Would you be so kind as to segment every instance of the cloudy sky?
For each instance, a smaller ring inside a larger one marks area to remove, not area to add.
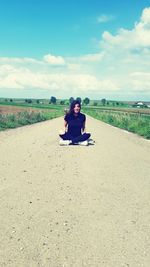
[[[104,97],[108,99],[121,100],[150,100],[150,0],[132,0],[121,1],[115,0],[111,1],[105,0],[27,0],[25,1],[15,0],[0,1],[0,97],[18,97],[49,98],[53,95],[59,98],[67,98],[71,96],[75,97],[79,96],[83,98],[87,96],[93,99],[100,99]]]

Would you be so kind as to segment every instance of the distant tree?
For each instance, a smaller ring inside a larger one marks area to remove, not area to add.
[[[96,102],[94,102],[93,105],[96,106],[99,104]]]
[[[74,98],[72,97],[69,98],[69,103],[71,104],[74,100]]]
[[[84,104],[87,105],[90,103],[90,100],[87,96],[83,101]]]
[[[106,103],[106,99],[102,99],[101,102],[104,107]]]
[[[78,97],[75,99],[81,103],[81,101],[82,101],[80,97]]]
[[[28,104],[32,103],[32,100],[31,99],[27,99],[27,103],[30,103]]]
[[[8,99],[5,99],[5,102],[8,102]]]
[[[10,102],[13,102],[13,99],[10,99]]]
[[[141,105],[142,108],[148,108],[148,107],[144,102],[142,107]]]
[[[38,98],[36,101],[37,104],[40,104],[40,100]]]
[[[109,105],[109,101],[107,101],[107,105]]]
[[[32,99],[25,99],[25,102],[28,103],[32,103],[33,102]]]
[[[53,103],[51,104],[56,104],[56,97],[52,96],[51,97],[51,98],[49,102],[49,104]]]
[[[62,105],[66,104],[65,103],[65,100],[61,100],[60,103]]]
[[[119,102],[116,102],[117,107],[119,104]]]

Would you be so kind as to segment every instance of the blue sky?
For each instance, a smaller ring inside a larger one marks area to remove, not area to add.
[[[43,0],[27,0],[25,1],[13,0],[0,1],[0,97],[38,97],[36,98],[50,97],[53,93],[58,97],[70,97],[70,90],[75,96],[99,98],[103,97],[117,99],[150,99],[149,88],[150,84],[149,59],[150,40],[146,36],[150,35],[150,0],[128,0],[124,1],[84,0],[57,0],[53,1]],[[137,67],[138,62],[141,66]],[[77,78],[80,82],[76,82]]]
[[[93,43],[95,39],[99,39],[104,30],[107,30],[114,34],[120,27],[129,28],[133,27],[134,22],[138,20],[144,7],[150,5],[150,1],[133,0],[121,1],[80,0],[28,0],[24,1],[16,0],[6,0],[0,2],[0,25],[1,41],[0,50],[2,56],[30,56],[39,57],[46,53],[51,52],[55,54],[60,54],[65,56],[79,55],[98,51],[98,48]],[[102,14],[110,15],[115,18],[105,23],[96,23],[96,18]]]

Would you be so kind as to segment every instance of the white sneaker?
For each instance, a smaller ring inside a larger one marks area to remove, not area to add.
[[[86,140],[87,141],[78,142],[79,145],[87,146],[88,145],[88,141]]]
[[[59,143],[59,145],[69,145],[73,142],[70,140],[60,140]]]
[[[88,144],[93,145],[95,144],[95,141],[92,139],[87,140],[88,142]]]

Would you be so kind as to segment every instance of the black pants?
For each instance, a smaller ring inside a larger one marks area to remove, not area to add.
[[[65,134],[59,135],[63,140],[71,140],[73,144],[75,143],[84,141],[88,139],[91,135],[90,133],[84,133],[76,137],[71,136],[67,131]]]

